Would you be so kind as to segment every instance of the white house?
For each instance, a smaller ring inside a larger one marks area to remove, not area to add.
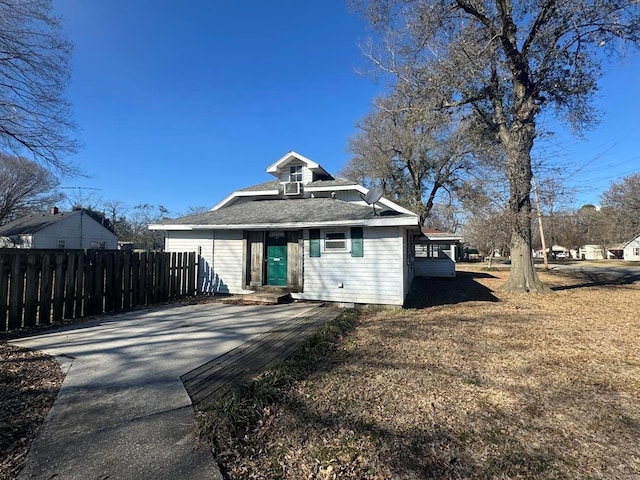
[[[34,214],[13,221],[0,227],[0,248],[55,249],[116,249],[118,245],[116,235],[81,209],[69,212],[61,212],[54,206],[47,214]]]
[[[623,245],[623,259],[629,261],[640,261],[640,234],[638,236],[631,240],[627,242]]]
[[[233,192],[207,212],[151,224],[150,229],[166,231],[165,251],[198,251],[201,256],[199,286],[203,291],[213,293],[248,293],[262,286],[285,287],[295,299],[402,305],[414,275],[414,235],[419,234],[419,217],[412,212],[351,181],[333,176],[317,163],[295,152],[290,152],[265,169],[276,179]]]
[[[586,260],[601,260],[605,259],[604,248],[600,245],[584,245],[580,247],[578,254],[579,254],[579,259]]]

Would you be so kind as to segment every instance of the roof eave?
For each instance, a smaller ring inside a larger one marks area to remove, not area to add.
[[[319,228],[334,227],[359,226],[373,227],[382,226],[408,226],[418,228],[418,222],[419,220],[417,216],[408,216],[399,218],[397,217],[392,218],[376,217],[371,219],[351,220],[339,220],[319,222],[296,222],[274,223],[240,224],[151,224],[147,227],[151,230],[182,231],[207,230],[258,230],[281,229]]]

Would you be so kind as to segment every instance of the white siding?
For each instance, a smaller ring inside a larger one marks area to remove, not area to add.
[[[430,277],[455,277],[455,264],[452,260],[444,259],[437,259],[420,257],[416,257],[414,265],[415,276]]]
[[[216,230],[214,236],[214,246],[213,279],[214,291],[222,293],[243,293],[242,274],[244,266],[243,261],[243,235],[242,231],[230,230]]]
[[[308,168],[304,162],[296,161],[292,161],[281,167],[279,174],[280,181],[284,183],[289,182],[290,167],[295,166],[302,166],[302,183],[305,184],[310,183],[313,179],[313,172]]]
[[[167,231],[167,236],[165,240],[165,251],[170,252],[195,252],[201,254],[199,267],[198,286],[199,290],[206,293],[213,293],[212,283],[213,247],[213,231],[208,231]]]
[[[304,230],[304,282],[303,293],[295,294],[296,298],[340,302],[402,305],[404,301],[403,237],[403,229],[396,227],[383,227],[379,228],[364,228],[363,257],[351,257],[350,252],[325,252],[322,244],[320,257],[309,258],[309,231]]]
[[[106,249],[117,249],[117,237],[111,232],[86,214],[80,213],[73,213],[69,214],[61,214],[69,216],[33,234],[33,248],[38,248],[53,249],[58,248],[59,241],[64,241],[64,248],[69,249],[83,249],[98,248],[103,241]]]
[[[588,260],[600,260],[604,259],[604,250],[602,246],[598,245],[585,245],[580,248],[579,253],[581,259]]]
[[[199,289],[204,292],[211,293],[243,293],[242,279],[243,265],[243,236],[242,231],[234,231],[209,230],[205,231],[168,231],[164,249],[169,252],[177,252],[200,251],[201,259],[199,279]]]
[[[625,245],[623,252],[623,256],[624,260],[633,261],[640,261],[640,236]]]

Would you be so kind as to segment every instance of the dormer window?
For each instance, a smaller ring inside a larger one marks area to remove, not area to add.
[[[302,182],[302,168],[301,164],[296,166],[290,166],[289,169],[289,181],[292,182]]]

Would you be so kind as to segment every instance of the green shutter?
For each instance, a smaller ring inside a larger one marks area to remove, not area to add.
[[[351,227],[351,257],[364,257],[363,244],[363,227]]]
[[[321,257],[320,238],[320,229],[309,229],[309,257]]]

